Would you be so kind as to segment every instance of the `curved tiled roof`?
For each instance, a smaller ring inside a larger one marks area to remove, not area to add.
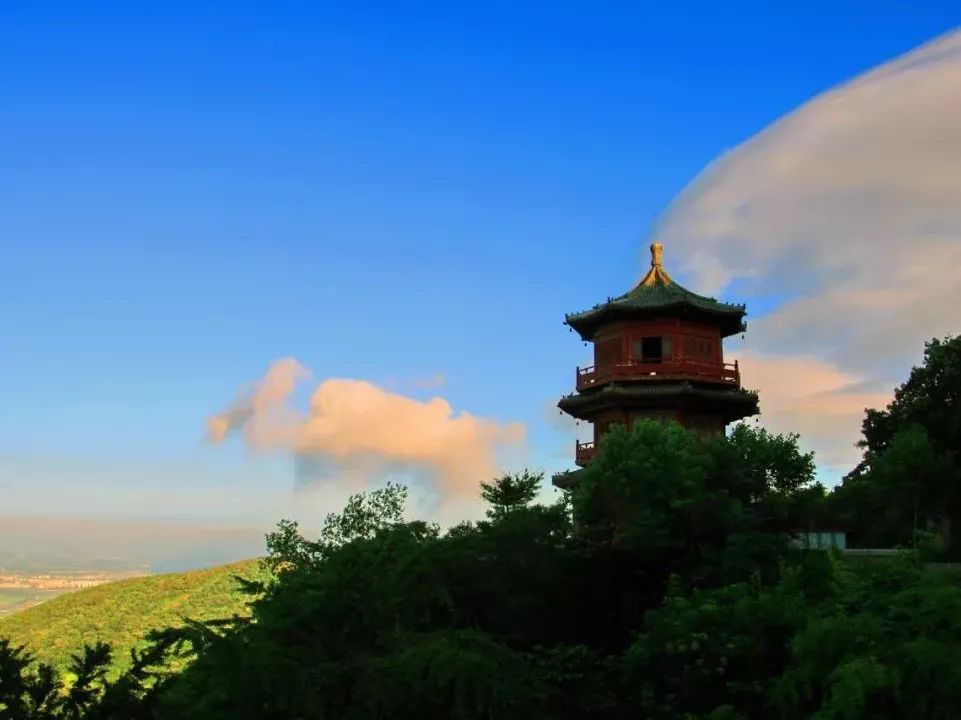
[[[734,417],[741,418],[758,414],[758,393],[740,388],[727,388],[701,387],[689,382],[678,383],[623,384],[612,383],[594,391],[567,395],[557,403],[557,407],[575,417],[588,420],[598,407],[655,406],[662,402],[673,404],[686,399],[702,404],[708,404]]]
[[[656,242],[651,245],[651,268],[645,277],[629,292],[583,312],[566,315],[565,322],[586,340],[590,340],[598,327],[604,323],[612,320],[638,318],[651,315],[688,311],[708,318],[719,325],[723,336],[731,335],[744,330],[743,318],[747,308],[742,304],[728,304],[694,293],[673,281],[662,265],[663,246]]]

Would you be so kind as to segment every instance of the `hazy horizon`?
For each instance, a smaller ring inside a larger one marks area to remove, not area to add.
[[[150,573],[178,572],[199,569],[264,555],[264,535],[268,527],[244,526],[223,522],[197,522],[135,518],[81,518],[65,516],[0,516],[0,570],[22,572],[48,570],[98,570],[119,572],[148,568]]]

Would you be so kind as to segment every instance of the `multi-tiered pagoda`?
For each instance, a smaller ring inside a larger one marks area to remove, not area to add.
[[[576,369],[576,393],[562,398],[557,407],[570,415],[593,424],[593,442],[576,444],[575,463],[583,468],[590,460],[612,423],[630,427],[638,418],[674,421],[703,435],[722,433],[727,424],[758,413],[758,396],[741,388],[738,364],[724,362],[723,338],[745,331],[745,306],[724,303],[693,293],[674,282],[662,266],[663,246],[656,242],[651,245],[651,269],[633,290],[584,312],[566,316],[565,323],[594,346],[594,365]],[[566,488],[576,482],[576,471],[554,475],[553,483]]]

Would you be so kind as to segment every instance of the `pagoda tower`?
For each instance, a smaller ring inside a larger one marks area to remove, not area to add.
[[[576,443],[575,462],[580,468],[587,465],[611,424],[621,424],[629,429],[638,418],[677,422],[703,436],[723,433],[727,424],[758,413],[758,394],[741,389],[738,363],[724,362],[723,339],[744,331],[745,306],[724,303],[691,292],[673,281],[662,265],[663,245],[654,241],[651,249],[651,268],[639,284],[629,292],[583,312],[566,315],[565,324],[594,346],[594,365],[576,368],[576,392],[561,399],[557,407],[573,417],[593,424],[593,442]],[[564,488],[575,485],[577,471],[561,473],[553,477],[554,485]]]

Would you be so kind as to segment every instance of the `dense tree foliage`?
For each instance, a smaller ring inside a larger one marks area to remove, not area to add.
[[[953,454],[956,459],[961,458],[961,335],[942,339],[935,338],[925,344],[923,360],[919,366],[913,368],[907,381],[896,389],[893,400],[884,410],[868,410],[862,427],[864,436],[862,446],[874,457],[886,450],[897,433],[905,427],[916,425],[924,429],[935,446]]]
[[[823,490],[813,483],[813,459],[798,450],[797,438],[742,426],[728,437],[705,441],[676,426],[650,422],[612,430],[573,490],[549,507],[534,503],[541,477],[528,473],[498,478],[479,489],[489,506],[486,519],[443,530],[432,524],[404,520],[405,489],[394,485],[352,497],[342,512],[327,517],[316,540],[305,539],[295,523],[282,522],[268,538],[267,582],[245,582],[253,615],[156,631],[117,681],[103,676],[110,649],[88,647],[64,678],[5,643],[0,645],[0,718],[288,719],[527,718],[622,720],[627,718],[729,720],[749,718],[949,718],[961,700],[961,590],[954,579],[935,576],[908,562],[855,567],[825,553],[790,550],[788,539],[823,503]],[[186,668],[172,673],[171,662],[187,662]]]
[[[868,409],[862,426],[864,455],[861,463],[846,478],[831,499],[832,514],[851,529],[854,542],[863,547],[919,547],[930,554],[956,558],[961,556],[961,542],[951,536],[961,525],[961,336],[926,342],[922,364],[912,369],[909,379],[895,391],[894,398],[885,409]]]

